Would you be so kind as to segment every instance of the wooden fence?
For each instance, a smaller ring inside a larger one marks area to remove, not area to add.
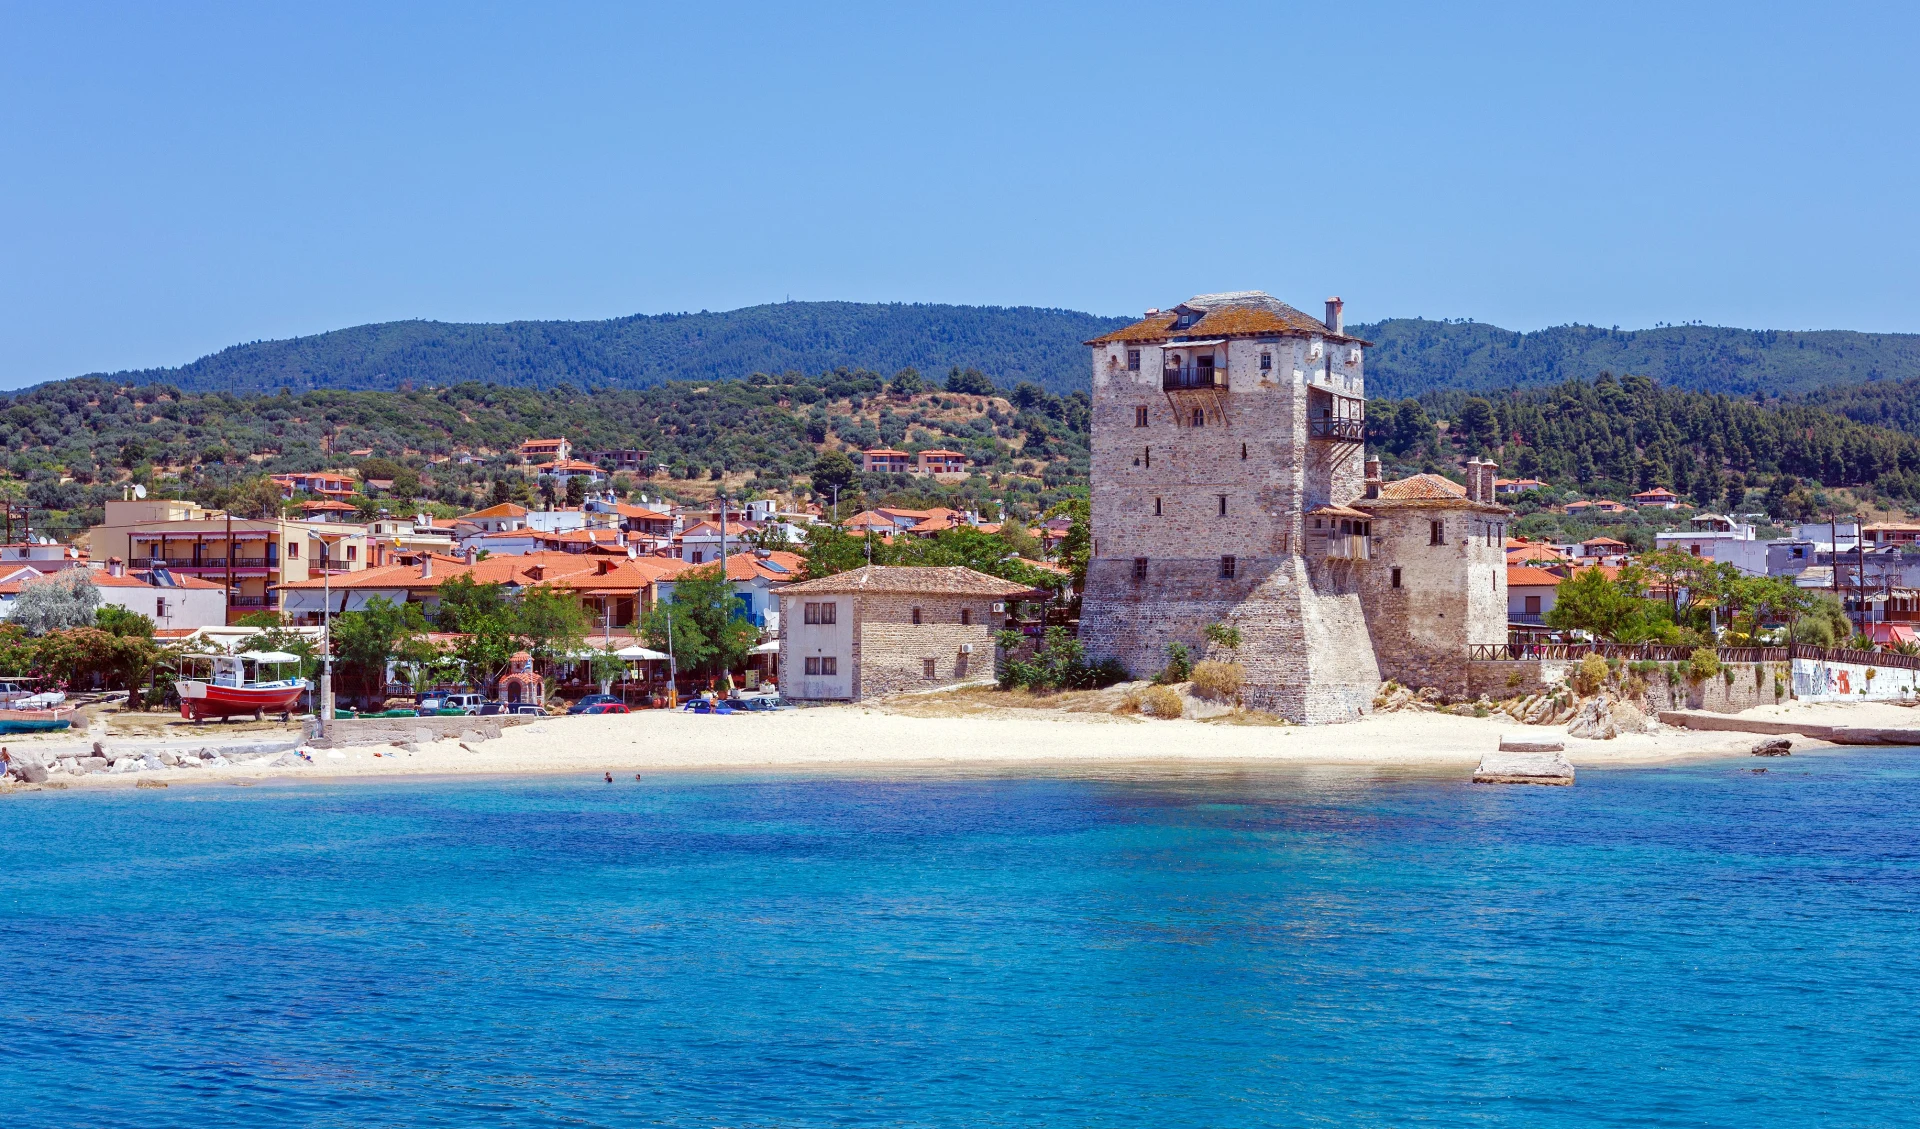
[[[1588,655],[1628,661],[1684,662],[1691,659],[1694,647],[1647,644],[1626,645],[1602,643],[1537,643],[1519,641],[1497,644],[1470,644],[1469,661],[1578,660]],[[1714,649],[1721,663],[1785,662],[1797,658],[1889,668],[1920,670],[1920,657],[1889,652],[1795,645],[1772,647],[1723,647]]]

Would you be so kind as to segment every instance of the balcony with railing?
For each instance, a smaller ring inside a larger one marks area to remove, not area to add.
[[[1163,391],[1200,390],[1225,390],[1228,386],[1227,370],[1224,366],[1202,365],[1170,366],[1163,369]]]
[[[197,558],[168,558],[136,557],[130,562],[133,567],[163,567],[174,570],[225,570],[230,562],[216,556],[204,556]],[[278,558],[258,557],[236,557],[230,563],[234,569],[265,569],[278,568]]]
[[[1365,441],[1365,418],[1337,417],[1328,415],[1309,419],[1309,436],[1313,439],[1341,442],[1361,443]]]

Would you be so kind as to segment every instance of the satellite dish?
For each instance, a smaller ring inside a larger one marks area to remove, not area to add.
[[[144,499],[147,495],[147,490],[145,486],[137,484],[133,488],[133,492],[135,499]]]

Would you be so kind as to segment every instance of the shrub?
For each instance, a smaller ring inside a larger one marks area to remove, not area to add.
[[[1242,637],[1238,628],[1222,623],[1212,623],[1206,628],[1204,634],[1209,642],[1227,650],[1237,652],[1242,642]]]
[[[1190,677],[1195,694],[1217,701],[1228,702],[1237,700],[1245,678],[1244,668],[1238,663],[1204,661],[1194,666]]]
[[[999,673],[999,683],[1004,690],[1019,687],[1038,692],[1057,690],[1104,687],[1128,678],[1127,670],[1114,659],[1090,666],[1086,664],[1083,646],[1061,626],[1047,629],[1042,644],[1031,658],[1022,660],[1009,657],[1025,643],[1019,632],[1004,631],[997,634],[996,642],[1007,657]]]
[[[1694,650],[1686,666],[1686,675],[1688,680],[1697,684],[1719,673],[1722,669],[1716,652],[1711,648],[1701,647]]]
[[[1726,686],[1731,689],[1735,681],[1735,671],[1731,666],[1727,666],[1722,670],[1723,679]]]
[[[1178,694],[1167,686],[1155,685],[1140,691],[1140,709],[1154,717],[1164,719],[1175,719],[1183,715],[1183,704]]]
[[[1604,659],[1596,655],[1589,654],[1583,659],[1572,675],[1575,690],[1584,695],[1591,695],[1599,691],[1609,674],[1609,667]]]
[[[1191,676],[1193,665],[1190,651],[1184,643],[1172,642],[1167,645],[1168,663],[1156,679],[1158,683],[1167,684],[1188,681]]]
[[[1522,683],[1522,675],[1517,669],[1508,674],[1505,685],[1509,689],[1516,689],[1520,687]]]

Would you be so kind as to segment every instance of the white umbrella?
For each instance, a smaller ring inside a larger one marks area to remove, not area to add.
[[[616,657],[625,660],[633,661],[640,660],[650,660],[665,661],[669,659],[668,654],[635,645],[612,652]]]

